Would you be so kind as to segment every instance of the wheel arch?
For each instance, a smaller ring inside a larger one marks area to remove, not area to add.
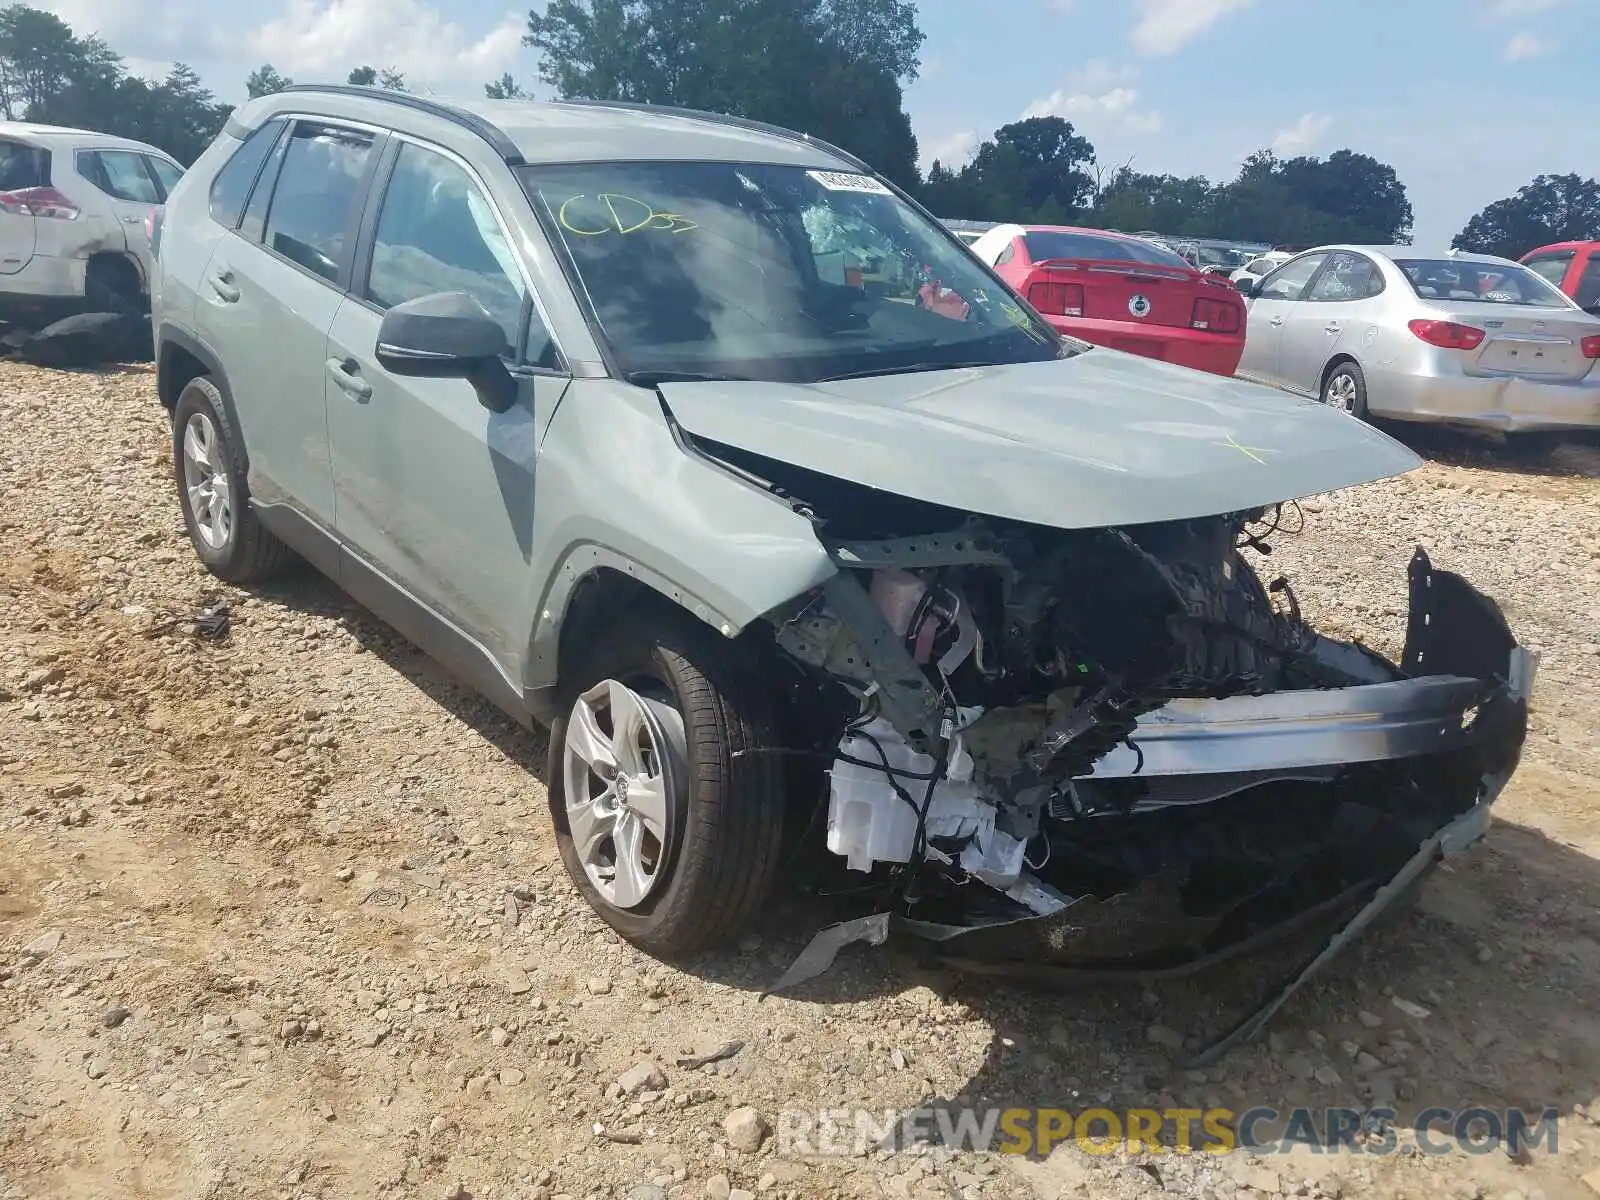
[[[1332,355],[1323,369],[1318,382],[1318,393],[1320,397],[1334,371],[1340,366],[1346,363],[1355,364],[1358,368],[1362,365],[1355,355],[1345,350]]]
[[[696,619],[725,638],[736,638],[745,626],[650,568],[609,548],[591,545],[574,548],[558,571],[535,616],[527,660],[529,711],[547,725],[554,713],[558,691],[592,639],[611,624],[649,607],[675,610]]]
[[[157,331],[156,381],[158,398],[169,414],[174,412],[179,398],[188,383],[202,376],[210,378],[220,394],[230,425],[241,433],[239,450],[248,468],[249,456],[226,372],[214,355],[196,339],[183,331],[164,324]]]

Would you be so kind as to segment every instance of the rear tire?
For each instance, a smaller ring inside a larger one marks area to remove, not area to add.
[[[173,449],[175,477],[183,518],[195,553],[211,573],[230,583],[243,584],[265,580],[280,572],[293,556],[287,547],[263,526],[250,504],[247,464],[241,437],[229,418],[229,410],[215,382],[202,375],[185,384],[173,412]]]
[[[550,739],[548,797],[561,857],[576,886],[597,913],[626,939],[660,958],[677,958],[726,943],[738,935],[763,906],[778,873],[784,821],[781,763],[769,753],[775,728],[765,692],[737,647],[697,621],[665,605],[645,604],[578,652],[579,660],[564,685]],[[631,769],[629,743],[648,747],[642,760],[658,757],[656,779]],[[642,700],[644,720],[633,709]]]
[[[1337,364],[1328,371],[1322,385],[1321,398],[1323,403],[1364,421],[1368,419],[1367,390],[1363,371],[1355,361],[1345,361]]]

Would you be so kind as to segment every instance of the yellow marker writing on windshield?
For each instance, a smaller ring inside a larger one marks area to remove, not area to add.
[[[579,236],[591,237],[615,233],[624,235],[647,230],[679,234],[698,228],[695,222],[676,213],[655,210],[653,206],[634,197],[622,194],[602,193],[593,198],[593,210],[585,213],[580,208],[580,216],[576,222],[569,214],[569,209],[579,202],[591,199],[586,195],[573,195],[561,205],[557,213],[558,222],[566,231]]]

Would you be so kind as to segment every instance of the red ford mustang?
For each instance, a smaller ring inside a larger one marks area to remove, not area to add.
[[[1243,353],[1246,325],[1244,300],[1225,278],[1204,275],[1176,254],[1138,238],[1099,230],[1064,227],[1001,225],[984,233],[971,247],[972,252],[994,268],[1061,332],[1089,342],[1227,376],[1234,374]]]

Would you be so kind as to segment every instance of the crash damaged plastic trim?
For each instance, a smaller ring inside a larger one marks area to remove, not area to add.
[[[1392,760],[1457,749],[1475,741],[1478,709],[1493,686],[1480,679],[1452,676],[1427,677],[1323,691],[1282,692],[1260,697],[1176,701],[1139,719],[1135,733],[1097,762],[1087,778],[1104,779],[1208,773],[1264,772],[1311,766]]]

